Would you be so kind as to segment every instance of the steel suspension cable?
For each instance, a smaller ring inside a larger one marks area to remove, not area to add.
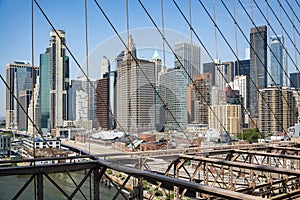
[[[113,30],[117,35],[120,40],[131,56],[135,62],[148,82],[149,84],[154,90],[156,94],[159,98],[163,104],[165,109],[168,109],[168,111],[173,119],[176,123],[187,139],[192,146],[192,142],[178,122],[174,115],[168,107],[167,105],[161,96],[158,92],[153,84],[147,76],[146,74],[140,65],[137,59],[133,55],[131,51],[128,51],[130,49],[128,49],[126,44],[122,38],[121,37],[119,33],[116,29],[107,15],[100,5],[97,0],[94,0],[95,3],[107,21],[110,25]],[[160,32],[161,34],[161,31]]]
[[[76,64],[77,66],[83,74],[86,79],[96,92],[96,96],[99,97],[100,97],[100,99],[103,104],[108,110],[112,115],[113,117],[114,115],[112,111],[104,100],[101,95],[97,93],[96,87],[94,85],[88,77],[84,70],[81,66],[78,61],[75,57],[71,50],[69,48],[61,38],[58,33],[54,26],[44,11],[41,7],[36,0],[34,0],[37,6],[44,17],[51,27],[55,32],[58,36],[59,38],[63,43],[63,44],[66,48],[68,52]],[[122,126],[118,121],[119,120],[115,119],[116,122],[119,126],[122,132],[124,132],[125,138],[126,136],[136,151],[135,145],[134,147],[133,142],[128,135],[125,130]]]
[[[266,21],[268,25],[274,33],[279,41],[280,43],[283,47],[285,49],[284,45],[280,39],[279,38],[275,31],[271,25],[269,21],[264,14],[261,9],[258,5],[256,1],[257,0],[253,0],[256,6],[263,17]],[[274,57],[276,61],[279,65],[285,74],[286,78],[287,76],[290,81],[290,79],[286,71],[282,65],[282,64],[277,57],[273,51],[269,44],[267,44],[267,46],[269,49],[271,53]],[[291,107],[288,101],[284,95],[283,98],[289,106],[290,110],[292,110],[295,117],[297,117],[297,113],[295,112],[294,108]],[[277,89],[281,90],[280,86],[279,88],[271,74],[267,71],[268,74],[272,80],[274,82]],[[256,25],[254,21],[253,20],[253,24],[254,24],[256,29],[259,33],[261,37],[263,37],[261,33],[258,31],[258,27]],[[248,16],[249,18],[249,14],[247,12]],[[239,0],[238,0],[239,2],[241,1]],[[245,11],[246,13],[246,10]]]
[[[255,87],[257,91],[261,96],[263,101],[268,105],[268,107],[277,121],[281,124],[277,117],[276,116],[274,112],[271,108],[267,103],[265,99],[261,94],[257,86],[254,82],[252,78],[251,78],[249,74],[248,75],[248,76]],[[238,57],[234,51],[230,44],[222,32],[217,25],[217,29],[224,40],[236,58],[237,60],[238,58]],[[213,23],[214,21],[213,19],[202,2],[199,0],[199,2],[211,20]],[[234,22],[236,23],[238,28],[239,28],[243,35],[246,39],[250,45],[251,48],[253,49],[252,45],[250,43],[244,33],[244,32],[241,31],[240,27],[236,21]],[[223,1],[224,0],[221,0],[226,9],[229,13],[232,19],[235,20],[231,13],[225,5]],[[263,136],[261,132],[259,132],[262,136]]]
[[[215,61],[204,44],[200,38],[191,25],[188,21],[186,17],[175,0],[173,0],[174,3],[178,10],[181,14],[185,21],[191,28],[196,37],[201,44],[208,55],[212,61],[213,62]],[[221,69],[217,68],[222,76],[222,77],[226,82],[229,86],[231,88],[228,81],[225,76],[220,70]],[[259,130],[255,122],[249,114],[250,120],[251,120],[253,124],[255,124],[257,129],[263,138],[264,138],[264,136]],[[237,55],[231,47],[232,46],[229,46],[234,54],[238,62],[240,62],[240,61]],[[239,103],[240,103],[243,110],[247,113],[248,113],[247,109],[244,107],[239,98]],[[248,77],[250,77],[250,76],[246,71],[242,63],[240,63],[242,67],[247,74]],[[228,41],[226,39],[227,43],[228,45]],[[250,79],[250,80],[254,81],[251,79]],[[255,83],[254,85],[256,86]]]
[[[282,123],[279,121],[274,112],[269,105],[259,90],[259,89],[253,81],[254,80],[250,79],[254,85],[259,95],[261,95],[262,99],[266,104],[268,107],[270,111],[276,120],[281,126],[287,136],[289,137],[286,132],[283,128]],[[250,48],[254,51],[255,55],[257,55],[257,53],[247,38],[245,34],[241,28],[238,24],[236,22],[237,26],[245,39],[250,46]],[[229,14],[233,20],[235,20],[231,13],[226,5],[223,0],[221,0],[222,3]],[[254,22],[249,15],[247,11],[247,13],[250,20],[251,19],[252,24],[256,27]],[[260,57],[258,56],[256,56],[261,63],[263,63]],[[240,0],[237,1],[240,3],[244,10],[245,12],[245,9],[243,5],[241,4]],[[268,72],[268,71],[265,65],[263,65],[264,69]],[[274,81],[273,77],[272,80]],[[268,74],[270,75],[269,72]],[[251,78],[250,75],[249,77]],[[228,44],[229,46],[229,43]]]
[[[189,73],[188,73],[186,68],[179,59],[179,58],[172,48],[170,44],[169,43],[165,37],[164,39],[167,45],[170,49],[175,57],[176,60],[178,60],[180,65],[187,75],[190,80],[192,81],[192,85],[194,86],[201,96],[201,98],[205,99],[204,96],[200,90],[197,86]],[[162,36],[162,34],[157,25],[144,5],[141,1],[142,0],[138,0],[138,1],[148,17],[153,24],[160,35]],[[215,116],[217,120],[220,124],[229,138],[231,139],[231,137],[230,135],[221,121],[209,104],[210,103],[206,100],[207,105],[209,105],[209,107],[213,114]],[[188,21],[187,18],[186,20]]]
[[[285,51],[287,51],[285,47],[285,46],[281,40],[278,36],[277,34],[270,23],[270,21],[268,20],[255,0],[253,0],[256,6],[263,17],[267,23],[269,28],[271,28],[271,29],[275,35],[277,39],[282,46]],[[267,45],[269,49],[271,54],[272,54],[276,61],[279,65],[285,74],[285,75],[290,81],[289,75],[288,75],[286,70],[283,65],[279,60],[278,58],[273,51],[270,45],[271,44],[267,44]],[[290,107],[290,111],[291,109],[296,117],[297,117],[297,113],[295,112],[293,108],[291,108],[290,104],[288,102],[288,101],[284,95],[284,98],[286,102],[289,106]],[[276,85],[279,83],[276,83],[270,73],[270,76],[275,84],[278,89],[280,88]],[[257,29],[256,25],[254,24],[256,28]],[[261,36],[262,38],[262,35]]]

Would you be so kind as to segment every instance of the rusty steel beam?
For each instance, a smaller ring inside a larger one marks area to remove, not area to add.
[[[290,199],[294,197],[299,195],[300,193],[300,189],[296,190],[290,192],[287,192],[283,194],[278,195],[269,199],[273,200],[279,200],[286,199]]]
[[[263,200],[263,198],[257,197],[255,197],[251,195],[244,194],[215,187],[205,185],[197,183],[166,176],[148,171],[141,170],[118,165],[114,164],[101,160],[98,160],[99,164],[108,168],[122,172],[128,174],[137,178],[142,177],[146,180],[150,182],[156,181],[162,183],[162,187],[167,186],[171,187],[175,186],[183,189],[187,189],[194,192],[197,192],[214,196],[228,199],[243,200],[253,200],[253,198],[257,199],[258,200]]]
[[[71,163],[65,164],[45,165],[28,166],[22,167],[4,167],[0,168],[0,176],[17,175],[30,175],[40,173],[53,173],[70,171],[74,171],[99,167],[99,164],[95,161],[91,162],[83,163]]]
[[[244,154],[250,154],[252,155],[267,156],[281,158],[292,159],[296,160],[300,160],[300,156],[294,155],[282,154],[270,153],[262,152],[248,151],[238,150],[234,150],[235,153]]]
[[[292,170],[280,168],[272,167],[268,166],[264,166],[252,164],[236,162],[230,161],[207,158],[196,156],[182,155],[181,158],[187,158],[191,160],[205,162],[222,165],[224,165],[242,168],[253,170],[260,171],[270,172],[280,174],[285,174],[293,176],[300,176],[300,170]]]

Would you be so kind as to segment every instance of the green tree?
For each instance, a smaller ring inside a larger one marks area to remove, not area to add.
[[[261,134],[259,133],[258,129],[247,129],[247,130],[241,133],[240,133],[237,135],[238,139],[241,139],[249,141],[250,143],[257,142],[259,138],[260,139],[262,139],[263,138]]]

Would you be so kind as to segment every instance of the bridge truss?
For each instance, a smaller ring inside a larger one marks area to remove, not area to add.
[[[0,161],[0,165],[15,163],[27,163],[27,166],[5,167],[0,167],[0,181],[3,176],[28,175],[28,179],[20,188],[16,188],[16,192],[10,199],[19,199],[24,190],[35,180],[36,199],[44,200],[45,180],[53,186],[67,199],[77,199],[73,197],[78,196],[82,199],[100,199],[101,193],[99,184],[105,180],[118,190],[112,195],[112,199],[155,199],[157,192],[161,190],[160,198],[171,199],[187,199],[191,198],[198,199],[295,199],[300,197],[300,168],[299,145],[292,143],[284,144],[278,144],[247,146],[229,146],[185,149],[180,156],[176,150],[169,150],[153,152],[141,152],[121,154],[92,155],[62,158],[52,157],[52,158]],[[65,173],[73,180],[74,187],[71,192],[67,192],[63,186],[50,176],[54,173]],[[70,172],[84,170],[84,176],[79,180],[75,181]],[[48,165],[34,165],[35,162],[43,161],[56,160],[58,164]],[[90,179],[91,195],[87,195],[82,190],[83,185],[87,183]],[[80,158],[81,162],[73,163]],[[158,164],[161,168],[157,168],[154,164]],[[121,178],[112,175],[119,174]],[[150,188],[152,192],[148,193]]]

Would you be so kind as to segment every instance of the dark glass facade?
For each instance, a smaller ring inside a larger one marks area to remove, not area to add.
[[[263,26],[259,27],[251,28],[250,39],[251,46],[250,49],[250,77],[253,81],[250,81],[250,114],[254,117],[258,117],[258,94],[259,94],[257,90],[260,89],[265,88],[267,85],[267,26]]]

